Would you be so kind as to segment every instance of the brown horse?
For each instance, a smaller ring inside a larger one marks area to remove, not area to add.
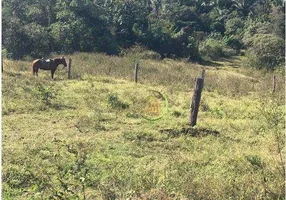
[[[63,64],[65,68],[67,65],[66,61],[64,57],[60,57],[62,58],[48,59],[50,60],[38,59],[34,60],[32,65],[33,71],[33,75],[35,75],[35,73],[38,77],[38,71],[39,69],[46,70],[51,70],[51,76],[53,80],[54,78],[54,74],[57,68],[60,64]]]

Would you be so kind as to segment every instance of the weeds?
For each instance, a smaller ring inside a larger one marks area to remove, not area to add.
[[[48,87],[43,86],[40,82],[36,87],[34,91],[37,96],[45,105],[50,106],[52,104],[52,100],[56,98],[57,93],[56,92],[52,87],[53,86],[46,86]]]
[[[29,193],[34,193],[39,194],[43,199],[43,195],[52,199],[72,199],[76,198],[81,199],[86,199],[86,192],[87,176],[89,172],[90,168],[86,162],[87,158],[87,150],[86,145],[80,142],[74,143],[67,143],[63,141],[58,140],[54,140],[49,149],[47,149],[49,153],[43,159],[37,156],[33,158],[39,161],[38,166],[26,166],[29,173],[31,177],[30,184],[36,184],[29,188]],[[11,188],[12,185],[8,183]]]
[[[84,115],[86,116],[81,116],[78,120],[76,125],[75,125],[79,132],[81,133],[85,133],[97,131],[103,130],[103,131],[107,129],[105,127],[101,125],[101,116],[95,116],[97,115],[91,116]]]
[[[129,105],[121,100],[119,98],[117,94],[110,94],[108,98],[108,102],[114,110],[115,109],[124,109],[129,108]]]
[[[261,106],[259,109],[263,120],[266,127],[266,133],[274,135],[276,146],[277,153],[279,154],[281,171],[280,169],[280,171],[284,181],[285,179],[285,110],[284,103],[283,99],[279,99],[276,94],[273,94],[269,97],[264,97],[264,99],[262,99]]]

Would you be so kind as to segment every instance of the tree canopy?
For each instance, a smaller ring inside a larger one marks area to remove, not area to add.
[[[76,51],[93,52],[102,52],[108,54],[117,54],[124,49],[138,44],[157,52],[163,57],[185,57],[191,60],[198,60],[203,56],[209,55],[208,46],[234,49],[236,54],[242,49],[249,51],[259,59],[263,57],[260,53],[270,52],[258,50],[253,45],[264,44],[263,40],[270,45],[279,43],[285,38],[284,14],[284,7],[283,0],[144,0],[140,1],[132,0],[11,0],[2,0],[2,7],[3,47],[10,58],[20,59],[28,55],[33,58],[47,56],[52,52],[63,53],[71,53]],[[283,59],[265,59],[275,62],[275,66],[280,64]],[[272,52],[284,54],[280,45]],[[285,55],[276,55],[280,58]],[[227,55],[223,53],[218,57]],[[259,38],[263,41],[258,42]]]

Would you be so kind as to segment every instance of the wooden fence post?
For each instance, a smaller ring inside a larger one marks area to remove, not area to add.
[[[68,79],[71,79],[71,66],[72,60],[70,57],[68,65]]]
[[[273,78],[273,88],[272,93],[275,93],[276,89],[276,77],[274,73]]]
[[[192,126],[192,127],[196,125],[198,112],[199,110],[200,101],[201,97],[201,93],[203,88],[204,83],[204,79],[199,77],[195,79],[195,87],[194,92],[191,103],[190,114],[190,126]]]
[[[204,68],[201,73],[201,78],[204,79],[205,77],[205,68]]]
[[[138,80],[138,73],[139,65],[140,64],[136,63],[135,67],[134,80],[136,84]]]

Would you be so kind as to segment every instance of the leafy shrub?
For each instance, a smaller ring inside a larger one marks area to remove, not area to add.
[[[272,33],[278,36],[278,37],[285,38],[285,14],[283,6],[279,6],[277,7],[273,7],[270,14],[270,19],[272,27]]]
[[[2,58],[8,58],[8,54],[9,56],[7,49],[3,48],[2,49]]]
[[[261,169],[263,168],[263,164],[260,157],[257,155],[248,155],[244,157],[246,158],[245,159],[253,166],[253,168],[257,170],[257,169]]]
[[[243,44],[241,40],[236,37],[235,37],[232,35],[228,37],[226,36],[225,35],[224,40],[226,44],[226,45],[236,50],[242,49],[243,48]]]
[[[224,32],[228,35],[235,35],[241,33],[242,30],[244,26],[244,21],[240,18],[234,18],[227,20],[225,26],[226,32]]]
[[[171,38],[171,33],[173,29],[173,25],[169,21],[161,19],[154,21],[151,27],[150,28],[150,32],[144,41],[144,42],[148,48],[153,50],[159,53],[160,55],[169,54],[169,51],[170,53],[172,49],[170,47],[169,42]]]
[[[189,59],[193,61],[196,61],[201,59],[201,57],[199,51],[199,47],[196,39],[192,37],[189,37],[188,39],[188,43],[184,52],[185,57],[186,56],[189,56]]]
[[[211,28],[214,32],[215,31],[222,33],[226,31],[225,30],[224,24],[218,21],[216,21],[211,24]]]
[[[283,64],[284,60],[285,49],[284,48],[284,40],[272,34],[256,34],[252,39],[251,45],[248,52],[248,56],[250,64],[250,65],[260,69],[263,68],[269,69],[273,69],[277,66]]]
[[[209,38],[204,41],[204,42],[200,44],[200,51],[201,55],[208,57],[212,59],[217,59],[224,56],[224,54],[223,50],[226,46],[226,44],[221,40],[217,40],[213,38]]]
[[[24,168],[14,165],[10,165],[5,171],[4,176],[4,181],[7,181],[7,184],[12,187],[14,188],[21,187],[28,187],[32,185],[34,180],[34,178],[30,172]]]
[[[125,109],[129,107],[129,105],[128,104],[124,102],[120,99],[119,98],[117,94],[113,94],[109,95],[108,99],[108,103],[110,104],[113,109]]]
[[[164,20],[160,20],[153,24],[150,30],[150,36],[147,42],[146,40],[147,47],[159,53],[163,58],[168,57],[182,57],[189,58],[194,61],[200,60],[197,41],[194,37],[190,37],[192,30],[188,26],[184,25],[179,29],[174,29],[174,26],[169,22]]]
[[[157,53],[153,51],[147,50],[149,51],[146,51],[142,52],[142,58],[145,59],[149,59],[160,60],[161,58],[160,54]]]
[[[45,87],[41,84],[39,83],[34,90],[37,97],[46,105],[51,105],[52,102],[51,101],[56,98],[56,93],[52,87],[51,86]]]
[[[242,40],[245,46],[248,47],[252,46],[253,44],[253,37],[258,34],[268,34],[272,32],[272,28],[270,23],[268,22],[257,22],[249,20],[250,21],[247,21],[245,26],[246,28],[244,31],[244,32]]]
[[[54,140],[54,147],[55,151],[51,150],[49,151],[53,152],[47,156],[46,162],[49,162],[49,168],[52,170],[41,169],[45,167],[42,163],[37,167],[46,173],[44,177],[43,174],[33,173],[34,177],[36,177],[38,185],[43,184],[46,191],[44,192],[50,193],[50,199],[57,199],[55,198],[64,199],[64,198],[71,199],[85,199],[86,192],[85,189],[87,185],[89,180],[88,176],[89,172],[92,167],[87,163],[88,153],[88,144],[80,142],[68,143],[64,141]],[[49,172],[53,171],[53,173]]]
[[[120,55],[124,56],[125,55],[133,57],[138,57],[138,59],[149,59],[160,60],[161,58],[160,54],[151,50],[149,50],[146,48],[142,46],[138,45],[135,45],[130,48],[123,51]]]

